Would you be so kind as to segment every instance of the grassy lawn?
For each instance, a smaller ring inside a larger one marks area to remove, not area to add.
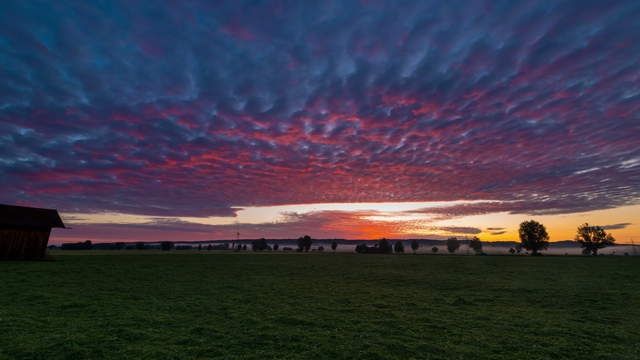
[[[0,359],[420,359],[640,359],[640,257],[579,257],[439,256],[413,255],[303,254],[184,252],[161,253],[128,251],[120,253],[53,253],[54,262],[0,262]]]

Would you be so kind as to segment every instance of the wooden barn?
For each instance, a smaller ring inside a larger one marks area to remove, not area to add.
[[[52,228],[66,228],[56,210],[7,205],[0,204],[0,260],[28,260],[41,259],[45,256],[50,233]]]

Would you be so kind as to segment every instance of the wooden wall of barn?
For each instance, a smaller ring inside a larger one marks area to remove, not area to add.
[[[13,228],[4,229],[0,228],[0,260],[29,260],[42,259],[46,254],[47,246],[50,234],[50,229],[11,229]]]

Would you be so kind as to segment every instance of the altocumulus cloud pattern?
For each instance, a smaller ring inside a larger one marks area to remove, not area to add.
[[[516,213],[562,213],[613,207],[631,203],[640,197],[640,1],[625,1],[186,1],[133,1],[4,1],[0,17],[0,184],[2,201],[52,205],[69,212],[111,211],[164,216],[234,216],[234,207],[317,202],[474,200],[488,201],[426,211],[444,216],[504,211]]]

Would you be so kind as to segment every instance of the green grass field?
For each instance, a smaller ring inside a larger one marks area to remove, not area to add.
[[[640,257],[558,257],[462,256],[322,254],[221,253],[131,251],[118,253],[53,253],[54,262],[0,262],[0,359],[562,359],[640,359]]]

